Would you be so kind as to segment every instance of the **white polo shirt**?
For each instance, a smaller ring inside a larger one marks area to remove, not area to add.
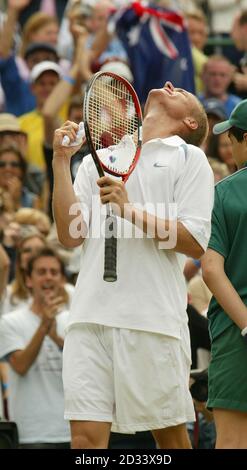
[[[83,161],[78,171],[74,186],[75,192],[84,206],[88,208],[88,214],[85,218],[89,225],[89,234],[93,236],[86,239],[83,245],[82,252],[81,266],[72,303],[69,327],[74,323],[89,322],[113,327],[135,329],[165,334],[180,338],[181,329],[187,320],[186,308],[187,304],[187,294],[183,271],[186,257],[167,248],[162,248],[158,242],[141,231],[124,219],[119,219],[119,228],[124,229],[125,238],[119,232],[117,255],[118,281],[109,284],[103,280],[104,260],[104,230],[98,239],[96,235],[99,223],[104,221],[104,208],[100,203],[98,187],[96,183],[98,176],[91,156],[87,156]],[[213,204],[214,185],[213,174],[203,150],[185,143],[179,136],[163,139],[154,139],[144,144],[138,164],[126,184],[129,201],[138,204],[149,212],[155,213],[157,206],[159,217],[163,213],[163,218],[168,218],[167,208],[171,203],[177,210],[177,217],[205,250],[209,239],[211,227],[210,223]],[[139,238],[129,236],[135,231]]]

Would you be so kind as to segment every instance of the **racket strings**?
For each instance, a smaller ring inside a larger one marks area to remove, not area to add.
[[[128,173],[129,169],[134,161],[138,136],[138,130],[139,122],[134,101],[132,95],[124,83],[107,76],[102,76],[95,84],[89,99],[88,114],[88,121],[93,142],[96,150],[105,149],[109,147],[116,146],[115,152],[111,149],[107,152],[102,153],[102,160],[105,166],[117,173]]]

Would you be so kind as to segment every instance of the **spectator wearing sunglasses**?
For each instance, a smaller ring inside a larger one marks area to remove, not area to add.
[[[7,191],[10,195],[12,199],[15,210],[21,207],[31,207],[38,208],[39,204],[38,197],[26,188],[23,182],[25,177],[26,171],[26,163],[21,152],[14,146],[8,145],[0,148],[0,187]]]
[[[28,147],[28,142],[27,133],[22,130],[19,122],[16,116],[12,114],[6,113],[0,113],[0,148],[5,146],[14,145],[20,150],[23,155],[26,155]],[[44,176],[43,172],[36,166],[31,163],[27,164],[27,169],[25,179],[25,186],[32,192],[38,195],[41,195],[43,190]]]

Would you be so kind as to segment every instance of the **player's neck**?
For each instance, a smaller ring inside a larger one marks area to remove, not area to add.
[[[165,120],[163,116],[162,119],[163,120],[155,118],[151,115],[147,115],[144,120],[143,125],[143,144],[153,139],[160,138],[164,138],[169,137],[175,134],[176,134],[175,126],[174,126],[172,121]]]

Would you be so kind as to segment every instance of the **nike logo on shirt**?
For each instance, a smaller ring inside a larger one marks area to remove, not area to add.
[[[164,165],[158,162],[155,162],[153,166],[157,168],[163,168],[168,166],[166,165]]]

